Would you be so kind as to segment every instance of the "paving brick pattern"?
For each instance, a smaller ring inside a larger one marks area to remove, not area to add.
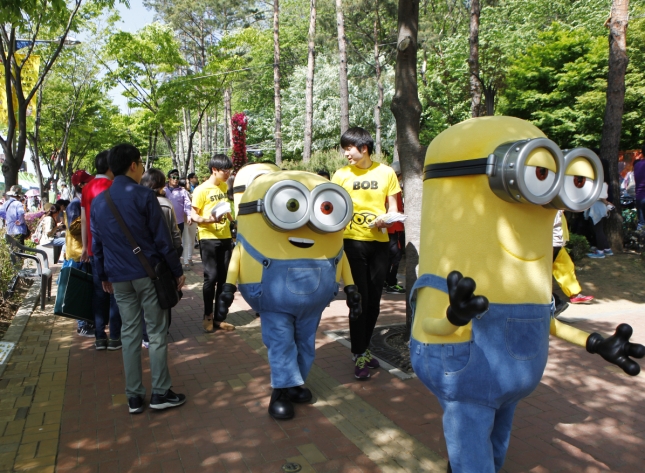
[[[201,266],[197,264],[189,274],[184,300],[173,311],[169,360],[174,390],[188,395],[188,402],[180,408],[134,416],[127,414],[121,352],[95,352],[92,339],[76,337],[74,322],[51,316],[51,309],[33,314],[0,382],[0,473],[12,471],[82,472],[139,471],[278,472],[287,461],[300,464],[303,472],[376,472],[445,471],[446,457],[439,403],[418,379],[402,381],[381,370],[373,371],[370,381],[356,382],[348,350],[324,335],[323,331],[347,328],[347,311],[343,300],[334,301],[324,314],[317,340],[317,358],[308,382],[316,398],[313,404],[296,406],[296,419],[284,422],[273,421],[266,412],[270,391],[268,366],[257,319],[238,295],[228,320],[239,326],[235,332],[202,333]],[[645,375],[631,379],[595,355],[552,338],[549,364],[538,389],[518,406],[504,472],[645,472]],[[570,321],[583,329],[611,333],[618,322],[628,322],[635,328],[635,340],[645,343],[645,324],[641,305],[621,299],[566,311]],[[385,295],[379,324],[403,322],[403,296]],[[149,362],[143,348],[144,383],[150,387]]]

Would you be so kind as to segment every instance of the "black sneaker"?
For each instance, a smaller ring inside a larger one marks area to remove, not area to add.
[[[96,339],[95,342],[95,346],[96,350],[106,350],[108,347],[108,340],[106,339]]]
[[[154,393],[152,394],[150,404],[150,408],[154,409],[161,410],[182,405],[186,402],[186,396],[182,394],[175,394],[172,390],[168,389],[164,395]]]
[[[122,343],[120,339],[114,340],[110,339],[107,344],[107,349],[111,351],[118,350],[122,348]]]
[[[132,414],[139,414],[143,412],[144,408],[144,403],[143,398],[139,396],[134,396],[136,397],[129,397],[128,399],[129,413]]]
[[[405,289],[401,286],[397,284],[397,285],[390,286],[386,286],[385,291],[386,293],[391,294],[405,294]]]
[[[95,336],[95,331],[94,327],[90,327],[84,326],[85,327],[77,328],[77,335],[85,337],[90,337],[94,338]]]

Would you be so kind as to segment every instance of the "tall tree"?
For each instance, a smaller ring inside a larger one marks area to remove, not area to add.
[[[481,10],[479,0],[471,0],[470,11],[470,33],[469,37],[470,53],[468,61],[470,71],[469,84],[470,82],[471,105],[471,113],[472,117],[477,117],[480,115],[481,97],[481,86],[479,78],[479,38],[480,16]]]
[[[0,63],[4,80],[2,87],[7,98],[6,109],[7,116],[1,119],[7,122],[6,137],[0,137],[0,145],[5,155],[2,170],[7,188],[17,183],[19,170],[23,162],[27,144],[29,126],[27,117],[36,110],[31,110],[32,102],[47,75],[58,58],[64,46],[69,43],[68,36],[70,31],[79,27],[80,22],[90,17],[105,8],[113,5],[114,0],[75,0],[68,2],[56,0],[50,3],[46,1],[18,2],[0,2]],[[55,37],[50,46],[42,47],[35,42],[44,36]],[[36,55],[40,55],[40,69],[35,69],[31,61]],[[29,70],[34,75],[27,86],[23,76]],[[79,13],[84,3],[88,7],[81,19]],[[20,41],[23,34],[26,40]],[[20,55],[15,54],[20,48]]]
[[[342,0],[336,0],[336,12],[338,37],[339,59],[339,79],[340,101],[340,114],[341,136],[349,127],[349,97],[348,74],[346,40]]]
[[[305,120],[304,140],[303,151],[303,160],[308,162],[311,157],[313,130],[313,106],[314,84],[315,62],[315,47],[316,25],[316,0],[310,0],[310,18],[308,34],[308,60],[305,99],[306,97]]]
[[[629,0],[612,0],[611,13],[605,24],[609,29],[609,67],[607,79],[606,107],[603,124],[600,151],[601,157],[607,159],[609,163],[609,185],[615,198],[613,203],[617,206],[617,211],[613,212],[609,220],[608,236],[613,248],[621,250],[623,245],[622,232],[622,218],[620,212],[620,201],[617,197],[620,193],[618,165],[618,158],[625,97],[625,77],[629,60],[627,53],[626,40],[626,33],[628,24]]]
[[[374,55],[376,79],[378,94],[377,99],[377,103],[374,109],[375,137],[375,150],[376,154],[382,154],[381,121],[381,110],[383,106],[384,98],[384,90],[381,75],[380,52],[379,48],[380,30],[379,0],[375,0],[374,37]]]
[[[417,278],[416,273],[419,257],[421,209],[423,184],[422,177],[425,149],[421,144],[419,139],[420,121],[422,109],[418,95],[417,72],[417,62],[419,11],[419,0],[399,0],[397,51],[395,79],[395,94],[391,105],[391,109],[396,119],[398,153],[400,157],[406,199],[405,210],[408,217],[406,221],[406,287],[411,289]],[[406,319],[409,335],[412,314],[408,299],[406,302]]]
[[[279,30],[279,0],[274,0],[273,30],[274,36],[274,63],[273,67],[274,73],[274,89],[275,111],[275,128],[274,132],[275,136],[276,162],[278,165],[282,163],[282,136],[281,129],[282,125],[281,120],[281,107],[280,66],[280,53]]]

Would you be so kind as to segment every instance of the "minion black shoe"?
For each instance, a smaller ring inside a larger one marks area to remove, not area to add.
[[[294,408],[289,398],[288,389],[273,389],[268,410],[269,414],[276,420],[287,420],[294,417]]]
[[[304,386],[298,386],[287,388],[287,393],[290,401],[297,403],[306,403],[310,402],[312,398],[312,394],[310,390]]]

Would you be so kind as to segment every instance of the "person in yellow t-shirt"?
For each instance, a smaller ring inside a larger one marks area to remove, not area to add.
[[[396,195],[401,191],[396,174],[389,166],[372,161],[370,157],[373,150],[374,143],[370,134],[362,128],[354,127],[346,131],[341,138],[341,146],[350,164],[336,171],[331,181],[343,187],[350,195],[353,201],[353,217],[344,232],[344,250],[350,264],[350,268],[362,300],[362,315],[356,320],[350,322],[351,349],[355,363],[355,378],[366,379],[370,377],[369,368],[379,368],[379,363],[371,354],[368,348],[380,310],[380,303],[383,286],[389,266],[389,239],[386,227],[392,226],[376,220],[379,215],[398,212]],[[375,222],[374,228],[369,226]]]
[[[218,323],[213,321],[213,312],[214,302],[219,296],[225,283],[232,249],[232,241],[229,222],[234,220],[230,212],[217,221],[210,211],[221,201],[228,202],[226,182],[233,168],[233,164],[227,156],[220,154],[216,154],[210,159],[209,166],[212,175],[194,190],[192,200],[192,220],[198,224],[197,233],[200,245],[200,253],[204,270],[203,296],[204,304],[204,315],[203,326],[205,331],[210,333],[218,328],[229,331],[234,330],[234,326],[225,322]]]

